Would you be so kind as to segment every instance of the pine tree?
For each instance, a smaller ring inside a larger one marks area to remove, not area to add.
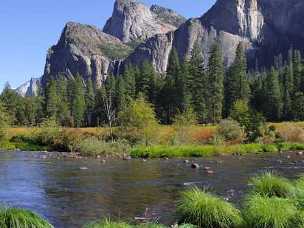
[[[293,100],[292,109],[292,114],[293,120],[299,121],[303,121],[304,119],[304,94],[301,92],[297,92]]]
[[[128,92],[126,88],[127,86],[128,88],[128,84],[127,80],[126,82],[124,77],[119,77],[116,84],[116,98],[117,110],[120,111],[124,110],[124,109],[128,104],[131,99],[132,101],[132,98],[130,94],[130,89]]]
[[[292,88],[293,88],[291,79],[293,74],[292,73],[291,67],[290,64],[289,65],[285,67],[285,72],[283,73],[282,80],[282,101],[283,105],[282,116],[285,120],[290,120],[291,116],[292,101],[291,96],[292,98]]]
[[[208,65],[208,79],[207,84],[208,92],[207,99],[208,117],[209,121],[213,123],[216,123],[220,121],[222,117],[223,104],[224,96],[224,67],[222,55],[220,47],[218,43],[215,43],[211,48],[209,60]]]
[[[93,118],[95,103],[95,93],[93,83],[91,79],[88,79],[86,84],[86,88],[85,99],[86,109],[85,113],[87,126],[92,126],[93,122]]]
[[[74,119],[74,123],[75,127],[81,127],[83,124],[85,109],[85,101],[84,88],[83,81],[81,77],[82,76],[77,75],[75,79],[75,80],[72,97],[72,115]]]
[[[196,42],[193,48],[191,57],[189,63],[189,71],[190,73],[188,85],[189,92],[191,95],[191,102],[194,110],[197,115],[198,119],[199,122],[202,123],[206,122],[207,118],[206,102],[207,94],[206,82],[207,78],[206,73],[204,69],[204,61],[201,48],[198,42]]]
[[[72,125],[71,120],[71,114],[68,101],[68,96],[67,87],[68,83],[64,76],[60,76],[58,80],[57,81],[57,88],[58,104],[57,115],[56,113],[58,123],[59,123],[63,126],[70,126]]]
[[[57,94],[57,84],[55,80],[50,80],[47,84],[45,92],[45,99],[46,113],[46,117],[49,118],[56,118],[56,115],[58,111],[58,108],[59,98]]]
[[[303,91],[302,90],[302,78],[303,68],[302,61],[301,52],[297,50],[295,50],[293,59],[294,73],[294,84],[295,92]]]
[[[264,110],[265,114],[269,121],[270,120],[280,120],[280,119],[282,115],[282,104],[281,93],[280,89],[278,72],[273,66],[271,70],[271,71],[267,76],[265,84],[265,91],[264,91],[266,102],[265,100],[264,106]]]
[[[135,99],[136,95],[136,79],[137,73],[136,68],[131,65],[128,65],[125,70],[122,77],[124,82],[125,91],[126,93],[127,99]]]
[[[140,78],[138,84],[138,91],[144,95],[145,99],[152,103],[155,103],[156,95],[155,90],[156,78],[156,74],[154,68],[151,63],[147,62],[149,61],[144,61],[141,68],[140,74]]]
[[[247,59],[246,57],[244,48],[242,43],[240,43],[237,48],[236,52],[236,56],[234,62],[231,67],[230,66],[229,72],[225,78],[225,115],[228,116],[233,105],[237,100],[244,100],[249,101],[249,85],[247,77]]]
[[[178,89],[178,84],[180,83],[179,78],[179,74],[181,74],[181,68],[178,55],[176,50],[177,49],[173,48],[170,54],[168,64],[167,73],[166,73],[164,85],[161,92],[160,93],[162,97],[161,102],[163,109],[165,113],[165,123],[169,124],[173,122],[174,117],[179,110],[179,106],[180,96]]]

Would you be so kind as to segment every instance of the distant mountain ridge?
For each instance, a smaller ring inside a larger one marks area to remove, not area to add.
[[[48,79],[56,79],[60,74],[69,79],[80,73],[84,80],[91,78],[98,88],[109,74],[119,74],[127,64],[139,65],[146,61],[150,61],[159,73],[165,73],[167,68],[169,55],[172,49],[176,49],[181,60],[189,58],[191,54],[194,44],[198,42],[201,46],[205,59],[208,59],[210,46],[215,42],[220,42],[226,67],[230,66],[235,57],[235,50],[240,42],[244,43],[247,52],[249,67],[266,67],[272,63],[275,56],[281,53],[285,56],[291,46],[303,52],[304,48],[304,35],[304,0],[218,0],[211,9],[199,18],[186,19],[172,10],[157,6],[148,7],[134,0],[116,0],[111,18],[109,18],[104,28],[100,30],[93,26],[70,22],[65,27],[58,43],[50,49],[47,56],[44,74],[41,81],[42,87]]]

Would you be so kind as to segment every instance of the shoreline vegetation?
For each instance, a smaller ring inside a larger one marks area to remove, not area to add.
[[[49,121],[46,125],[38,128],[8,128],[5,140],[0,141],[0,149],[8,151],[18,150],[25,151],[56,151],[68,153],[72,152],[84,157],[93,157],[102,158],[106,157],[115,158],[151,158],[175,158],[202,157],[222,155],[237,155],[271,153],[295,151],[304,151],[304,138],[302,139],[304,135],[303,122],[287,122],[267,125],[275,129],[278,139],[267,142],[249,142],[247,143],[239,142],[238,138],[235,142],[214,142],[214,138],[217,137],[220,126],[204,126],[196,125],[190,126],[182,130],[185,135],[181,137],[179,131],[173,126],[160,126],[157,130],[157,142],[151,143],[147,145],[144,142],[132,144],[130,140],[120,139],[116,135],[114,141],[109,137],[109,128],[62,128],[55,126]],[[114,128],[114,134],[119,135],[120,128]],[[181,138],[182,143],[176,141],[178,137]],[[137,136],[131,132],[131,136]]]
[[[304,176],[292,181],[276,175],[270,172],[257,175],[249,180],[249,186],[250,186],[241,202],[237,206],[221,197],[216,195],[211,192],[195,187],[188,188],[182,191],[176,205],[176,213],[177,222],[169,227],[180,228],[271,228],[302,228],[304,225],[304,206],[303,202],[304,196]],[[19,228],[21,224],[25,228],[35,227],[40,228],[52,228],[53,226],[41,217],[27,210],[14,208],[2,208],[0,211],[0,225],[4,228]],[[105,218],[100,220],[86,224],[82,228],[165,228],[170,226],[154,223],[152,218],[146,218],[146,221],[152,221],[152,223],[136,223],[136,221],[129,223],[119,220],[115,221],[108,218]]]

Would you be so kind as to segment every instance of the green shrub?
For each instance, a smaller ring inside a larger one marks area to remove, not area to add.
[[[1,208],[0,211],[0,227],[3,228],[50,228],[54,227],[45,220],[36,214],[30,211],[22,209],[14,208]]]
[[[286,199],[275,197],[268,197],[262,196],[258,194],[254,194],[249,196],[245,204],[244,213],[243,212],[246,225],[246,228],[293,228],[297,227],[295,223],[296,223],[297,214],[298,212],[292,201],[290,199]]]
[[[108,142],[102,141],[97,139],[97,138],[92,137],[90,138],[85,139],[80,143],[79,147],[79,151],[82,155],[91,156],[95,156],[100,155],[104,156],[106,155],[115,156],[119,157],[122,156],[130,151],[130,147],[128,143],[124,141]]]
[[[54,117],[49,119],[47,119],[41,123],[40,128],[35,131],[34,136],[33,136],[38,144],[43,145],[51,146],[56,145],[59,138],[60,138],[61,130]]]
[[[175,132],[174,140],[175,144],[185,144],[192,143],[193,141],[191,133],[191,127],[197,124],[197,117],[192,108],[187,108],[184,112],[177,114],[174,119],[174,123],[173,125]]]
[[[225,140],[223,141],[231,142],[235,142],[240,143],[243,141],[244,137],[243,129],[237,121],[233,120],[225,119],[227,120],[222,120],[219,124],[217,131],[217,134],[223,138]]]
[[[281,177],[276,176],[273,174],[268,172],[259,176],[255,177],[251,179],[250,184],[252,184],[252,192],[255,193],[259,194],[266,197],[274,197],[272,196],[285,198],[294,196],[295,190],[294,186],[286,179]]]
[[[149,103],[143,98],[138,98],[130,103],[126,108],[119,113],[119,121],[121,125],[120,133],[123,137],[127,139],[132,138],[130,139],[135,139],[135,142],[131,141],[132,143],[141,142],[147,146],[155,141],[158,135],[158,131],[159,125],[157,121],[155,112],[153,106]]]
[[[242,223],[242,219],[239,211],[235,208],[229,203],[198,189],[199,188],[193,188],[195,189],[188,190],[182,193],[182,195],[177,207],[177,212],[180,218],[181,222],[191,223],[200,227],[209,228],[232,228],[239,227]]]

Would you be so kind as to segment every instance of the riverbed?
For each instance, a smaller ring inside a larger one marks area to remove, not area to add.
[[[211,191],[224,197],[225,199],[240,205],[240,200],[248,189],[248,182],[249,178],[261,172],[272,171],[289,178],[294,178],[304,172],[304,156],[294,153],[256,155],[236,156],[221,156],[212,158],[196,159],[191,159],[185,163],[185,159],[137,160],[124,161],[120,160],[112,160],[104,161],[97,159],[79,159],[51,157],[46,156],[42,153],[24,152],[0,152],[0,202],[6,205],[30,209],[44,216],[57,228],[80,227],[87,223],[103,217],[125,218],[130,219],[146,215],[166,224],[172,224],[176,219],[174,214],[176,202],[180,192],[186,188],[196,185],[202,188],[207,188]],[[192,162],[199,164],[200,168],[195,170],[190,167]]]

